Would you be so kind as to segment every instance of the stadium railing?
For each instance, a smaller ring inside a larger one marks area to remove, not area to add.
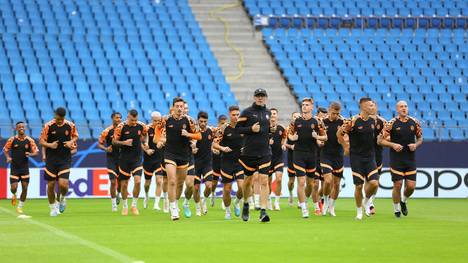
[[[253,18],[255,28],[262,28],[266,27],[275,28],[324,28],[322,29],[331,28],[337,29],[340,28],[376,28],[419,29],[435,28],[450,29],[456,28],[463,29],[468,29],[468,17],[466,16],[410,16],[404,17],[396,16],[392,17],[386,16],[367,16],[369,17],[359,16],[354,17],[348,16],[313,16],[309,15],[305,16],[296,15],[292,16],[285,15],[279,16],[271,15],[267,16],[263,15],[258,15]]]

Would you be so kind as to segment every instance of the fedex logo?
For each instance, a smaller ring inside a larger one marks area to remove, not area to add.
[[[109,192],[109,182],[107,169],[85,169],[85,174],[80,170],[76,169],[72,169],[72,170],[69,182],[69,191],[67,195],[69,197],[83,197],[87,196],[100,197],[107,197]],[[47,196],[47,182],[44,178],[44,171],[41,169],[39,178],[40,190],[40,196]],[[76,174],[73,175],[74,171],[76,173],[81,172],[80,175]]]

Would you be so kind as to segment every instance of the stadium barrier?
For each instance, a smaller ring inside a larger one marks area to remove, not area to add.
[[[401,17],[397,15],[393,17],[387,16],[359,16],[354,17],[348,16],[315,16],[309,15],[305,16],[297,15],[280,15],[282,16],[271,15],[267,16],[263,15],[256,15],[253,19],[254,27],[258,29],[266,27],[273,28],[309,28],[314,29],[319,28],[324,29],[331,28],[335,29],[344,28],[366,28],[375,29],[379,28],[394,29],[425,29],[432,28],[455,29],[466,29],[468,26],[468,17],[459,15],[455,17],[453,16],[413,16]]]
[[[415,198],[468,198],[468,169],[464,168],[420,168],[418,172],[417,188],[414,194]],[[103,168],[72,168],[70,175],[70,188],[68,198],[104,198],[109,197],[109,188],[110,184],[108,178],[107,169]],[[30,168],[31,177],[28,192],[28,198],[47,198],[47,194],[46,190],[47,184],[43,177],[44,169],[36,168]],[[392,186],[390,173],[388,169],[384,169],[381,176],[377,197],[391,198]],[[352,177],[350,168],[345,168],[344,175],[341,186],[340,197],[347,197],[349,198],[354,196],[354,187],[352,181]],[[9,170],[1,167],[0,172],[0,199],[11,198],[8,179]],[[282,197],[288,197],[287,184],[287,171],[285,168],[282,184]],[[155,183],[153,180],[150,190],[150,196],[154,198],[155,188]],[[222,186],[219,185],[215,195],[222,197]],[[129,189],[133,188],[133,180],[129,181]],[[235,193],[237,185],[233,185],[233,194]],[[144,193],[142,189],[140,197],[144,197]],[[296,194],[296,189],[292,192]],[[204,185],[200,191],[203,191]]]

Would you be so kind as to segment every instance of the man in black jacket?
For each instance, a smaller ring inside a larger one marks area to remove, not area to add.
[[[237,124],[238,131],[244,135],[244,139],[241,151],[241,155],[239,161],[243,168],[245,177],[244,184],[244,205],[242,213],[242,218],[245,222],[249,220],[249,206],[248,199],[251,195],[252,187],[252,175],[258,171],[261,189],[260,200],[261,205],[260,222],[269,222],[270,219],[266,212],[267,202],[269,193],[268,178],[269,170],[271,163],[271,149],[269,143],[269,138],[270,132],[275,132],[270,129],[270,120],[271,114],[270,110],[266,108],[267,92],[263,89],[257,89],[254,93],[254,98],[255,102],[249,107],[242,112]]]

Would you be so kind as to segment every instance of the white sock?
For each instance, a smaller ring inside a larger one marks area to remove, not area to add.
[[[66,196],[61,196],[60,198],[60,202],[64,202],[66,198],[64,197]]]
[[[358,215],[362,215],[362,207],[358,207],[357,209],[357,213]]]
[[[227,214],[231,214],[231,211],[230,206],[226,206],[226,211],[225,209],[226,213]]]
[[[190,205],[189,204],[190,199],[185,198],[184,201],[183,205],[186,206]]]
[[[19,201],[18,208],[23,208],[24,204],[24,202],[23,201]]]
[[[254,204],[254,201],[252,196],[249,197],[247,202]]]
[[[258,194],[254,194],[254,201],[256,206],[260,206],[260,195]]]
[[[291,189],[289,192],[289,196],[292,197],[293,195],[293,191]]]
[[[123,207],[124,208],[128,208],[128,199],[122,199]]]
[[[276,195],[275,198],[275,202],[278,203],[279,203],[280,199],[280,196]]]
[[[319,203],[317,202],[314,203],[314,208],[315,210],[319,210]]]
[[[369,203],[369,201],[370,199],[366,197],[365,196],[364,202],[364,206],[367,207],[368,207]]]
[[[137,207],[138,199],[138,197],[133,197],[132,202],[132,207]]]
[[[305,209],[303,210],[307,209],[307,206],[305,202],[303,202],[298,205],[302,208],[300,209]]]
[[[335,199],[329,198],[329,207],[334,207],[335,201]]]
[[[400,203],[395,203],[393,204],[394,208],[394,212],[400,212]]]
[[[117,205],[116,198],[111,198],[112,204],[114,206],[116,206]]]
[[[175,202],[170,202],[170,208],[175,210],[176,208],[177,210],[177,201],[173,201]]]
[[[149,199],[149,193],[147,192],[145,192],[145,195],[146,199]]]
[[[56,209],[56,204],[55,203],[53,204],[49,204],[50,209],[52,210]]]
[[[324,196],[324,207],[328,207],[329,205],[329,196],[327,195],[328,196]]]
[[[167,192],[163,192],[163,197],[164,199],[168,199],[168,193]]]
[[[241,199],[240,199],[237,197],[236,196],[234,203],[235,201],[235,205],[238,205],[241,201]]]
[[[195,204],[196,209],[200,209],[200,202],[196,203]]]
[[[159,205],[161,197],[160,196],[156,196],[155,198],[155,202],[158,206]]]
[[[403,193],[403,195],[401,199],[402,202],[405,203],[406,203],[409,198],[410,197],[406,197]]]

